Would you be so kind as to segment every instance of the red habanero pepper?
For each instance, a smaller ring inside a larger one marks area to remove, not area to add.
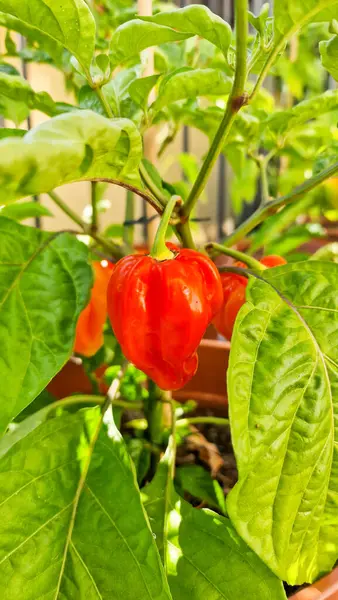
[[[234,326],[237,315],[240,309],[245,302],[245,293],[248,282],[247,278],[243,276],[229,272],[220,274],[223,288],[223,301],[222,308],[213,320],[213,324],[219,333],[229,340],[231,339]],[[270,268],[286,264],[285,258],[275,255],[263,257],[260,261],[265,267]],[[243,262],[236,262],[234,266],[241,267],[247,267]]]
[[[115,265],[105,260],[100,262],[93,262],[94,278],[94,284],[92,288],[89,303],[81,313],[77,324],[74,351],[87,357],[93,356],[103,344],[104,340],[103,333],[103,329],[107,316],[107,289],[110,278]]]
[[[188,249],[180,249],[170,243],[166,245],[173,253],[170,259],[160,260],[152,256],[133,255],[122,258],[117,264],[108,287],[108,314],[115,334],[127,359],[144,372],[164,390],[178,390],[190,380],[197,370],[198,360],[196,350],[208,325],[222,305],[222,286],[217,268],[208,257],[194,250]]]

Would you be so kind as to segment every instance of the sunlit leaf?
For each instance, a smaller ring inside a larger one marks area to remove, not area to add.
[[[117,182],[138,186],[142,189],[137,169],[142,153],[141,137],[134,124],[126,119],[107,119],[91,111],[79,110],[53,118],[28,132],[22,139],[8,138],[0,142],[0,203],[6,204],[21,197],[47,192],[64,183],[95,178],[108,178]]]
[[[164,107],[173,102],[184,99],[193,98],[200,96],[214,96],[224,95],[230,92],[232,84],[231,79],[218,69],[198,69],[180,70],[179,68],[178,72],[171,73],[161,81],[158,92],[158,98],[153,109],[159,109]]]
[[[99,408],[94,408],[48,420],[31,431],[22,431],[22,436],[0,460],[1,495],[0,590],[2,598],[15,598],[18,594],[22,600],[29,600],[43,596],[57,600],[73,597],[82,600],[111,600],[115,598],[147,600],[170,600],[170,595],[153,538],[143,511],[129,458],[122,439],[113,423],[109,423],[109,436],[105,430]]]
[[[323,65],[336,81],[338,81],[338,34],[328,41],[324,41],[320,42],[319,46]]]
[[[292,583],[310,582],[324,572],[330,571],[338,556],[337,528],[338,524],[338,441],[336,424],[338,411],[338,265],[328,262],[308,261],[265,270],[263,279],[253,280],[247,288],[247,301],[238,315],[233,336],[228,375],[228,388],[232,437],[239,473],[239,480],[227,499],[227,509],[232,522],[241,536],[280,578]]]
[[[37,93],[33,90],[28,82],[23,77],[8,74],[0,71],[0,114],[4,117],[13,121],[19,125],[27,117],[32,109],[39,110],[50,116],[59,114],[56,105],[48,93],[44,92]]]
[[[206,6],[200,5],[191,5],[180,9],[168,12],[160,12],[151,17],[142,17],[143,20],[169,27],[171,27],[179,32],[183,32],[192,35],[197,35],[209,41],[221,50],[226,58],[231,41],[232,35],[231,26],[219,16],[210,11]]]
[[[113,64],[121,64],[126,62],[137,55],[146,48],[168,42],[176,41],[188,38],[191,34],[182,33],[171,28],[153,23],[147,23],[139,19],[135,19],[120,26],[114,33],[111,40],[110,53],[111,60]]]
[[[75,332],[76,321],[87,300],[92,278],[91,270],[87,262],[87,247],[69,234],[50,234],[31,227],[22,226],[12,220],[0,216],[0,231],[1,235],[0,254],[0,335],[2,342],[0,348],[0,380],[7,383],[1,386],[0,399],[0,431],[3,432],[10,420],[18,414],[40,393],[55,374],[60,370],[71,354]]]
[[[177,495],[174,489],[171,478],[171,466],[173,458],[172,438],[165,455],[160,464],[153,480],[141,491],[152,529],[156,536],[156,542],[166,570],[173,600],[206,600],[241,600],[246,597],[252,600],[281,600],[286,599],[282,584],[238,536],[229,521],[210,511],[199,510],[194,508]]]
[[[85,0],[59,0],[55,2],[51,0],[46,1],[42,0],[0,0],[0,11],[9,16],[20,21],[31,33],[33,28],[44,37],[47,36],[70,51],[88,71],[94,53],[95,37],[95,22],[92,14]],[[24,31],[19,29],[20,33]],[[17,30],[14,25],[13,29]]]

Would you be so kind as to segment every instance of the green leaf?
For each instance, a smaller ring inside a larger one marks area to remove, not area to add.
[[[283,256],[287,256],[291,252],[297,249],[302,245],[313,239],[318,238],[325,237],[327,231],[318,223],[307,223],[303,224],[295,224],[290,227],[284,235],[276,239],[265,247],[265,253],[269,255],[271,254],[275,254]]]
[[[80,108],[93,111],[103,116],[106,116],[106,113],[101,101],[97,94],[93,88],[86,84],[80,88],[77,94],[78,103]]]
[[[42,51],[44,50],[52,57],[56,64],[62,66],[62,57],[63,49],[61,45],[53,39],[43,33],[43,31],[39,30],[25,22],[18,19],[8,14],[0,12],[0,25],[10,30],[16,31],[26,38],[27,41],[34,46],[38,45]]]
[[[149,448],[145,445],[145,441],[143,439],[135,438],[130,438],[127,442],[127,448],[133,462],[135,466],[137,476],[137,480],[140,485],[147,474],[150,467],[151,461],[151,452]]]
[[[274,16],[275,44],[278,44],[284,38],[288,38],[305,25],[310,22],[329,21],[337,15],[337,0],[308,0],[306,3],[301,0],[283,0],[283,2],[276,2],[274,6]]]
[[[154,105],[154,110],[158,110],[176,101],[185,99],[194,98],[201,96],[218,96],[227,94],[231,91],[232,81],[220,69],[188,69],[183,70],[179,69],[175,72],[170,74],[163,79],[160,84],[158,94],[158,98]]]
[[[253,253],[260,248],[267,245],[275,240],[281,238],[280,233],[290,226],[300,214],[305,214],[314,202],[313,196],[309,195],[302,199],[285,207],[274,215],[269,217],[252,236],[252,243],[249,250]]]
[[[0,128],[0,140],[5,138],[12,137],[23,137],[27,132],[28,131],[24,129],[8,128]]]
[[[1,497],[0,592],[3,599],[19,597],[24,600],[41,597],[57,599],[68,598],[87,600],[122,598],[126,600],[170,600],[170,595],[153,538],[142,507],[129,458],[122,439],[113,423],[109,423],[108,436],[102,426],[102,418],[98,407],[48,420],[23,437],[0,460]]]
[[[257,183],[259,172],[257,165],[254,160],[247,159],[245,155],[241,152],[231,156],[233,152],[226,153],[230,163],[233,164],[234,160],[239,159],[238,165],[234,168],[234,176],[231,182],[231,201],[235,214],[239,214],[243,208],[244,202],[251,203],[254,201],[257,190]]]
[[[125,117],[129,116],[129,106],[130,100],[129,91],[129,87],[133,81],[135,81],[138,75],[138,69],[134,68],[123,70],[116,74],[112,80],[107,85],[103,86],[103,90],[115,116],[118,117]]]
[[[122,238],[124,230],[124,228],[123,224],[117,223],[116,224],[112,224],[110,225],[106,228],[104,233],[105,237],[116,238]]]
[[[1,62],[0,63],[0,72],[2,73],[6,73],[9,75],[15,75],[19,76],[20,74],[20,72],[12,65],[7,63]],[[1,24],[1,20],[0,22]]]
[[[94,18],[88,6],[84,0],[59,0],[55,2],[51,0],[0,0],[0,11],[13,18],[18,20],[31,31],[35,29],[40,34],[47,36],[65,48],[76,57],[80,64],[88,71],[94,54],[95,38],[95,23]]]
[[[48,93],[44,92],[38,93],[34,92],[29,83],[23,77],[8,74],[0,71],[0,112],[4,117],[13,121],[19,125],[29,114],[31,109],[36,109],[50,116],[54,116],[57,112],[56,105]]]
[[[221,517],[211,511],[198,510],[194,508],[177,495],[173,486],[170,473],[173,456],[173,442],[171,437],[166,454],[160,463],[153,481],[141,491],[160,553],[165,566],[173,600],[223,600],[240,600],[245,597],[254,600],[281,600],[286,599],[282,584],[237,535],[229,520]]]
[[[260,35],[261,36],[263,36],[265,30],[266,22],[269,16],[269,3],[264,3],[261,8],[261,10],[258,16],[256,17],[253,13],[249,11],[248,15],[250,24],[255,28]]]
[[[323,65],[336,81],[338,81],[338,36],[336,35],[328,41],[321,41],[319,45],[320,52]]]
[[[149,47],[161,44],[165,42],[171,42],[185,39],[194,34],[188,34],[160,25],[153,23],[147,23],[140,19],[136,19],[127,22],[117,28],[112,37],[110,49],[110,56],[112,64],[116,65],[124,63],[138,55],[140,52]]]
[[[232,522],[241,536],[280,578],[292,584],[314,581],[322,572],[330,571],[338,556],[338,439],[335,424],[338,413],[338,264],[315,261],[307,261],[266,270],[263,277],[267,282],[260,279],[251,281],[247,289],[247,301],[238,314],[233,337],[228,374],[228,387],[232,438],[239,472],[239,480],[227,499],[227,509]]]
[[[16,221],[21,221],[32,217],[53,216],[49,209],[48,209],[39,202],[29,201],[21,202],[7,206],[0,207],[0,217],[6,217],[12,219]]]
[[[139,78],[135,80],[130,84],[129,89],[129,94],[132,100],[146,112],[147,108],[149,95],[156,84],[160,76],[159,74],[155,74],[147,77]]]
[[[1,236],[0,255],[1,282],[0,287],[0,336],[2,341],[0,349],[0,381],[7,383],[1,386],[0,423],[0,432],[4,431],[8,423],[26,407],[45,388],[47,384],[66,362],[72,350],[77,319],[87,300],[92,278],[91,269],[87,262],[88,252],[87,247],[68,234],[50,234],[30,227],[26,227],[4,217],[0,217],[0,232]]]
[[[337,109],[338,103],[338,89],[333,90],[329,90],[322,94],[300,102],[290,109],[286,111],[274,112],[266,121],[261,124],[263,128],[267,126],[269,129],[279,135],[284,135],[296,127],[296,126],[318,117],[323,114]]]
[[[182,466],[177,469],[175,480],[178,485],[178,487],[187,492],[194,497],[202,501],[207,502],[210,506],[219,510],[224,514],[226,513],[224,493],[219,483],[211,477],[211,474],[199,465],[190,465],[188,466]]]
[[[142,185],[139,179],[138,168],[142,152],[141,137],[134,124],[126,119],[107,119],[91,111],[79,110],[53,118],[33,129],[20,140],[10,138],[0,141],[0,203],[6,204],[16,199],[49,191],[65,183],[96,178],[108,178],[121,184],[134,185],[142,189]]]
[[[191,5],[180,9],[168,12],[161,12],[151,17],[142,17],[142,20],[164,26],[171,27],[179,32],[183,32],[190,35],[196,35],[209,41],[221,50],[226,58],[232,37],[231,27],[220,17],[211,12],[207,7],[199,5]]]
[[[168,189],[168,184],[162,179],[160,174],[156,167],[147,159],[143,158],[142,162],[145,168],[150,179],[154,182],[156,186],[161,192],[164,195],[169,199],[173,195],[173,191],[169,184],[170,192]]]

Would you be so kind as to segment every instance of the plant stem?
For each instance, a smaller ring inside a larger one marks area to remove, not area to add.
[[[274,214],[281,208],[297,200],[329,178],[338,172],[338,162],[337,162],[317,175],[305,181],[287,194],[270,202],[266,205],[261,207],[243,223],[228,237],[224,240],[223,244],[228,247],[233,245],[242,239],[257,226],[270,216]]]
[[[96,87],[95,89],[94,87],[96,94],[97,94],[106,113],[109,118],[114,118],[114,115],[110,105],[101,87]]]
[[[166,206],[168,199],[158,187],[149,174],[143,162],[141,161],[139,168],[140,175],[143,182],[147,187],[153,195],[160,203],[162,207]]]
[[[232,273],[240,275],[245,277],[249,279],[251,273],[252,272],[240,267],[230,266],[221,266],[223,267],[218,267],[218,271],[221,273]]]
[[[158,260],[164,260],[173,258],[173,253],[167,248],[165,238],[171,215],[177,203],[181,202],[180,196],[172,196],[165,208],[164,212],[162,216],[160,224],[157,230],[154,242],[150,253],[152,257]]]
[[[74,396],[69,396],[55,402],[51,403],[49,407],[50,411],[56,410],[56,409],[79,404],[85,404],[104,405],[106,401],[106,397],[97,395],[78,395]],[[143,402],[133,402],[133,403],[121,400],[122,399],[116,399],[112,401],[112,406],[116,406],[127,409],[134,410],[143,409]]]
[[[186,201],[181,210],[182,217],[188,218],[205,187],[210,174],[227,138],[237,114],[241,107],[247,103],[247,96],[243,93],[247,75],[247,66],[246,68],[247,54],[248,18],[248,0],[236,0],[235,5],[236,47],[237,51],[235,77],[231,93],[228,99],[225,114],[191,191]]]
[[[74,221],[81,228],[83,233],[90,236],[96,241],[115,258],[121,258],[124,254],[122,248],[115,244],[98,234],[93,233],[84,221],[65,203],[63,201],[54,191],[48,192],[48,194],[58,207]]]
[[[177,450],[176,431],[177,424],[176,417],[175,406],[173,400],[170,401],[171,411],[171,439],[169,443],[171,444],[171,453],[169,467],[170,465],[170,471],[171,481],[173,481],[175,476],[176,454]]]
[[[181,419],[177,420],[177,428],[195,424],[212,424],[222,426],[229,426],[229,420],[225,418],[210,416],[202,416],[200,417],[193,417]]]
[[[189,248],[192,249],[196,249],[196,247],[192,234],[190,226],[189,221],[185,221],[187,222],[176,225],[175,230],[177,235],[182,243],[183,247]]]
[[[216,254],[224,254],[244,263],[249,267],[254,270],[260,272],[266,268],[258,260],[239,251],[232,248],[227,248],[220,244],[214,243],[209,243],[204,247],[208,251],[215,251]]]
[[[79,225],[79,226],[83,231],[87,232],[87,227],[83,220],[65,203],[63,201],[54,191],[50,191],[48,194],[50,197],[61,210],[74,222]]]
[[[91,233],[93,234],[97,234],[99,228],[98,225],[98,220],[97,199],[97,195],[98,183],[96,182],[91,182],[91,200],[92,210],[91,229]]]
[[[267,205],[266,204],[270,201],[269,188],[267,174],[267,164],[268,164],[265,158],[266,157],[261,157],[258,161],[258,166],[260,171],[261,195],[261,206]]]
[[[125,221],[134,221],[134,194],[128,189],[126,193],[125,216]],[[123,240],[126,245],[129,249],[133,249],[134,237],[134,225],[130,224],[131,225],[124,225]]]

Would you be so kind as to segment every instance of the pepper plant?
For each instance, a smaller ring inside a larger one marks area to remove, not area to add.
[[[320,42],[315,67],[337,79],[338,0],[275,0],[273,11],[265,4],[260,15],[250,14],[247,0],[235,1],[235,29],[201,4],[170,11],[155,5],[153,17],[136,18],[134,5],[122,2],[73,0],[0,0],[0,23],[7,29],[6,52],[0,63],[1,114],[20,125],[37,108],[50,118],[32,130],[2,128],[0,147],[0,369],[1,393],[0,416],[0,593],[3,600],[72,599],[223,599],[278,600],[286,597],[282,581],[292,585],[310,582],[329,571],[338,559],[338,440],[337,433],[338,371],[338,265],[333,261],[263,262],[232,248],[257,228],[250,252],[266,247],[281,228],[307,209],[308,198],[336,173],[338,90],[322,92],[321,78],[295,86],[294,71]],[[136,365],[146,356],[147,370],[170,390],[178,385],[155,375],[168,362],[176,377],[187,359],[186,379],[191,377],[197,366],[195,350],[207,324],[222,307],[221,279],[207,254],[226,253],[245,264],[221,268],[243,295],[235,307],[228,378],[230,428],[240,478],[218,512],[194,508],[179,495],[174,487],[176,445],[190,419],[151,381],[148,394],[142,385],[142,375],[127,363],[108,324],[102,351],[102,327],[108,310],[117,339]],[[219,246],[212,242],[197,251],[191,228],[191,217],[221,151],[232,161],[240,187],[245,182],[241,171],[253,166],[262,192],[262,205]],[[183,124],[202,129],[210,136],[210,147],[192,186],[167,183],[143,155],[143,136],[153,125],[167,124],[166,147]],[[100,189],[105,182],[127,189],[127,220],[134,221],[131,192],[143,198],[163,217],[150,258],[133,256],[131,229],[120,239],[99,229]],[[67,87],[74,92],[74,105],[55,102],[47,93],[35,92],[5,56],[50,64],[64,73]],[[44,389],[72,355],[75,346],[92,376],[95,395],[69,397],[50,404]],[[141,463],[136,438],[123,439],[118,429],[121,409],[143,407],[150,446],[166,450]],[[46,213],[42,205],[21,199],[45,193],[75,222],[72,229],[51,233],[20,224],[21,219]],[[92,205],[89,223],[59,197],[54,188],[77,181],[92,181]],[[276,110],[263,85],[269,73],[283,79],[299,103]],[[155,46],[155,74],[142,76],[141,51]],[[95,288],[105,292],[109,278],[98,281],[100,259],[112,273],[106,297],[92,303]],[[180,246],[165,246],[166,225],[170,224]],[[284,181],[275,176],[279,158],[289,158]],[[158,262],[151,289],[145,266]],[[13,31],[26,37],[26,48],[18,49]],[[309,176],[294,183],[304,159]],[[104,360],[108,363],[103,384],[96,372]],[[289,55],[293,40],[301,40],[295,60]],[[177,335],[182,322],[185,326],[172,347],[171,326]],[[162,280],[161,297],[155,298],[157,277]],[[124,266],[134,264],[129,284]],[[186,342],[189,331],[195,332],[193,347]],[[288,168],[293,169],[292,186],[286,182]],[[176,294],[181,294],[186,305],[178,304]],[[307,130],[313,135],[307,149]]]

